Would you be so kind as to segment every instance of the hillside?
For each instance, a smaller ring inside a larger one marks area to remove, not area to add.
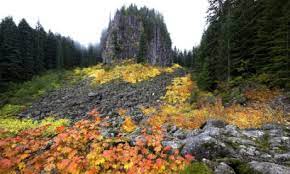
[[[225,107],[221,104],[219,96],[199,90],[195,82],[185,69],[177,65],[165,68],[135,63],[131,60],[109,66],[100,64],[96,66],[68,71],[60,73],[52,72],[48,75],[44,75],[13,89],[5,94],[10,96],[5,105],[1,107],[0,125],[1,129],[0,151],[1,157],[1,172],[6,173],[10,171],[32,172],[57,172],[82,173],[86,171],[92,173],[108,173],[112,172],[131,173],[138,171],[142,173],[176,173],[182,170],[188,171],[200,169],[209,173],[213,171],[222,173],[226,170],[240,173],[255,170],[260,171],[265,165],[271,170],[275,169],[288,172],[287,164],[289,159],[288,154],[290,147],[289,133],[290,129],[289,124],[281,110],[277,109],[279,104],[273,105],[276,100],[283,98],[283,92],[249,87],[244,92],[246,100],[243,105],[235,104]],[[208,159],[203,163],[193,162],[188,169],[183,169],[191,160]],[[47,84],[54,84],[53,87],[37,85],[41,81],[45,80]],[[57,77],[58,81],[52,78],[48,80],[54,73]],[[198,100],[194,100],[194,93],[198,93]],[[26,92],[33,89],[35,94]]]
[[[23,18],[17,25],[11,16],[3,18],[0,24],[0,174],[20,173],[83,174],[114,173],[121,174],[176,174],[290,174],[290,62],[289,55],[290,0],[208,0],[207,22],[199,45],[191,47],[190,51],[172,47],[171,37],[162,14],[154,9],[132,5],[118,9],[100,36],[100,42],[96,44],[82,45],[72,39],[50,31],[46,32],[39,21],[34,29]],[[189,15],[185,12],[184,23],[192,22]],[[181,34],[188,36],[184,27],[179,25]],[[187,38],[181,42],[190,42],[193,38]],[[81,35],[86,31],[73,31]],[[64,29],[68,21],[62,21]],[[200,1],[191,1],[196,4]],[[176,15],[178,11],[172,10]]]

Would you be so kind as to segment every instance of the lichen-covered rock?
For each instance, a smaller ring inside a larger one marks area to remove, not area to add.
[[[235,174],[235,172],[230,166],[223,162],[222,162],[215,168],[214,173],[215,174]]]
[[[277,164],[266,162],[261,162],[253,161],[249,163],[249,165],[253,170],[261,173],[262,174],[290,174],[290,167],[282,166]]]
[[[171,40],[162,16],[158,13],[153,10],[150,10],[144,7],[144,8],[139,9],[135,6],[131,6],[117,11],[112,21],[110,21],[109,26],[104,37],[101,42],[102,48],[102,57],[104,63],[111,63],[113,59],[118,59],[137,58],[138,60],[145,61],[151,64],[156,65],[160,65],[162,66],[171,64],[172,60],[171,59],[172,50],[171,49]]]
[[[204,129],[211,128],[209,127],[224,128],[226,125],[226,123],[220,120],[211,120],[213,119],[209,120],[201,127]]]
[[[289,93],[285,95],[281,95],[276,97],[270,102],[270,106],[273,108],[277,109],[281,109],[284,113],[286,115],[290,115],[290,97]]]
[[[181,152],[182,154],[186,154],[190,153],[195,155],[197,159],[208,158],[208,159],[221,158],[230,155],[234,152],[232,148],[225,145],[227,144],[223,143],[219,137],[220,137],[222,132],[220,128],[214,127],[205,126],[203,130],[198,134],[194,136],[189,137],[184,140],[184,144],[185,144]],[[211,120],[209,123],[211,124]]]
[[[240,129],[232,125],[227,125],[221,121],[215,120],[209,120],[201,129],[193,131],[193,133],[188,133],[186,139],[181,140],[184,144],[181,153],[185,155],[185,154],[189,153],[193,155],[198,159],[206,158],[214,161],[218,159],[231,158],[238,159],[244,162],[256,161],[260,161],[284,165],[288,165],[290,161],[289,160],[290,145],[289,140],[290,135],[289,126],[269,124],[265,125],[261,128],[253,129]]]
[[[283,162],[289,161],[290,163],[290,152],[286,153],[280,154],[275,154],[274,157],[275,160],[280,163]]]
[[[182,142],[178,141],[177,141],[171,140],[173,141],[163,141],[162,144],[164,147],[169,146],[174,149],[180,149],[182,146],[183,145]]]

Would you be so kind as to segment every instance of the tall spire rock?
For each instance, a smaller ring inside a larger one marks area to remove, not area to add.
[[[171,40],[165,23],[164,24],[163,16],[154,10],[152,8],[151,10],[145,7],[138,9],[135,5],[131,5],[127,8],[123,7],[117,11],[113,19],[110,23],[107,30],[105,38],[101,41],[102,47],[102,57],[104,63],[110,63],[114,60],[118,60],[122,59],[133,58],[137,59],[138,62],[146,62],[155,65],[165,66],[171,64],[172,60]]]

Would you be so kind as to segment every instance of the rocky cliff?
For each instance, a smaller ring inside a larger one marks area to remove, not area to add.
[[[102,57],[104,63],[111,63],[113,59],[117,59],[136,58],[138,62],[146,62],[155,65],[159,65],[163,66],[168,65],[172,62],[171,57],[171,40],[162,16],[158,13],[153,10],[150,10],[144,7],[139,9],[135,6],[129,6],[131,7],[121,9],[117,11],[112,21],[110,21],[108,28],[101,42],[102,46]]]

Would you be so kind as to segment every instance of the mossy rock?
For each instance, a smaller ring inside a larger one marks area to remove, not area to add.
[[[256,171],[250,167],[250,166],[246,161],[242,161],[238,159],[234,158],[225,158],[221,160],[219,160],[224,162],[226,163],[231,167],[233,168],[236,173],[241,174],[261,174],[261,173]]]
[[[239,165],[236,169],[236,172],[237,170],[239,174],[261,174],[261,173],[254,170],[247,164],[246,163],[244,164]]]

